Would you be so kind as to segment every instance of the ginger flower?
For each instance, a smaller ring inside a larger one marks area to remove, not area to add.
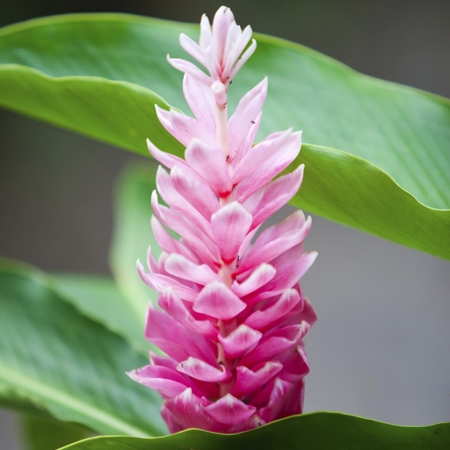
[[[128,373],[131,378],[159,392],[164,400],[161,413],[171,433],[190,428],[229,433],[248,430],[274,420],[302,412],[304,376],[310,371],[302,340],[316,318],[308,299],[304,297],[298,282],[315,260],[317,252],[304,252],[303,242],[310,229],[311,219],[296,211],[282,222],[265,230],[254,239],[261,224],[290,200],[301,186],[304,166],[274,180],[298,155],[301,145],[301,133],[289,130],[274,133],[254,145],[268,84],[265,78],[242,98],[230,120],[227,111],[227,92],[233,78],[255,49],[255,40],[250,43],[251,29],[238,27],[229,8],[221,7],[215,15],[212,28],[206,16],[202,18],[199,45],[183,34],[180,38],[181,46],[205,67],[207,73],[188,61],[168,58],[171,64],[185,73],[183,87],[185,97],[195,118],[183,114],[175,110],[168,111],[156,108],[162,126],[186,147],[184,159],[165,153],[148,141],[149,151],[168,171],[160,166],[157,173],[157,190],[167,206],[159,203],[156,190],[151,199],[154,212],[151,222],[153,232],[163,252],[157,261],[148,253],[148,273],[138,261],[139,274],[147,285],[159,292],[157,308],[149,307],[145,331],[146,338],[161,349],[167,356],[151,354],[151,364]],[[173,230],[181,239],[174,239],[166,228]]]

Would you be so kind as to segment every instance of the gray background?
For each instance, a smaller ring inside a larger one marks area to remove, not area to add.
[[[307,336],[307,348],[312,368],[307,380],[305,411],[336,410],[399,424],[418,425],[450,420],[450,326],[450,263],[315,217],[306,248],[319,250],[319,258],[301,283],[320,319]],[[107,256],[112,227],[112,189],[116,178],[127,161],[139,158],[122,151],[5,111],[0,112],[0,255],[30,262],[48,271],[108,273]],[[373,1],[340,0],[292,1],[228,1],[240,25],[251,24],[254,30],[291,39],[323,52],[367,74],[407,84],[450,97],[449,21],[450,4],[447,0]],[[49,14],[84,11],[123,11],[196,23],[204,11],[211,17],[221,1],[138,1],[116,2],[60,1],[3,0],[0,4],[0,25]],[[0,409],[0,450],[21,449],[15,432],[16,416]],[[303,131],[307,143],[308,130]]]

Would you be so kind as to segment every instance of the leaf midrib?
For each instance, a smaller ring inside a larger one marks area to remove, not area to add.
[[[9,386],[14,387],[20,392],[24,392],[23,386],[27,386],[27,391],[26,395],[29,396],[27,392],[33,392],[33,396],[37,396],[53,402],[70,410],[105,424],[108,427],[115,427],[118,433],[123,433],[130,436],[147,437],[153,437],[148,432],[134,426],[90,404],[83,402],[67,393],[54,388],[50,388],[44,384],[34,379],[28,378],[21,373],[7,368],[2,364],[0,367],[0,379],[9,384]]]

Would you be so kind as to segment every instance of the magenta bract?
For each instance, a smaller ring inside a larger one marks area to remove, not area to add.
[[[156,180],[159,194],[169,207],[160,204],[157,192],[153,193],[151,200],[155,216],[151,220],[153,232],[163,252],[157,261],[148,253],[148,273],[139,262],[138,270],[145,283],[159,292],[158,302],[160,309],[149,307],[145,337],[168,356],[151,355],[151,365],[128,373],[131,378],[159,392],[164,399],[162,413],[171,433],[193,427],[213,431],[230,433],[251,429],[273,420],[302,412],[304,377],[310,370],[301,340],[317,318],[298,282],[317,257],[316,252],[305,252],[302,244],[310,229],[311,219],[298,210],[282,222],[265,230],[254,240],[255,235],[262,223],[291,199],[302,183],[304,165],[273,181],[298,155],[301,145],[301,133],[290,130],[274,133],[254,146],[268,84],[266,78],[243,97],[229,121],[227,109],[227,92],[232,79],[256,48],[249,26],[242,31],[228,8],[222,7],[216,13],[212,28],[206,16],[202,18],[199,45],[183,34],[180,38],[182,47],[207,69],[208,74],[190,62],[168,58],[172,65],[185,73],[184,93],[195,119],[175,110],[167,111],[157,108],[157,114],[163,126],[186,147],[184,160],[160,150],[148,141],[151,154],[171,171],[159,167]],[[181,239],[174,239],[165,227],[177,233]]]

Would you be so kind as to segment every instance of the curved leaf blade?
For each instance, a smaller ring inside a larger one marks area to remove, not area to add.
[[[159,414],[160,400],[157,394],[133,382],[126,377],[125,371],[139,367],[146,363],[146,359],[139,354],[122,338],[108,330],[102,325],[83,316],[54,289],[50,279],[38,271],[10,262],[0,261],[0,367],[0,383],[18,397],[25,398],[45,408],[60,420],[80,423],[98,432],[142,436],[152,436],[164,434],[166,429]]]
[[[120,147],[136,151],[147,157],[148,153],[143,136],[150,135],[157,145],[180,152],[182,146],[162,128],[156,116],[154,105],[157,104],[163,108],[168,109],[168,104],[152,91],[131,83],[84,76],[57,78],[50,77],[34,69],[18,65],[0,65],[0,105],[27,115]]]
[[[366,171],[364,180],[349,176],[349,171],[331,171],[328,164],[343,155],[337,151],[307,152],[308,170],[326,173],[327,179],[315,178],[320,184],[314,189],[302,189],[292,203],[310,205],[310,210],[337,221],[450,260],[450,245],[435,245],[440,240],[447,243],[450,235],[448,228],[450,201],[449,177],[450,169],[450,102],[443,98],[362,75],[331,59],[298,45],[267,36],[257,35],[258,49],[233,85],[231,104],[265,75],[269,75],[270,89],[261,130],[263,134],[290,126],[304,129],[307,141],[346,150],[351,167],[360,165],[359,156],[376,165],[380,171]],[[144,138],[148,137],[165,150],[180,155],[183,149],[157,123],[152,105],[155,101],[167,108],[166,103],[147,88],[155,90],[172,104],[186,110],[181,94],[181,75],[167,64],[164,57],[168,52],[175,56],[182,55],[178,42],[178,34],[183,31],[194,37],[199,33],[195,26],[125,15],[101,14],[63,16],[36,20],[4,28],[0,33],[0,104],[105,141],[145,154]],[[404,190],[419,200],[409,197],[405,204],[396,202],[396,207],[386,207],[392,198],[401,199]],[[332,185],[335,195],[325,198],[323,185]],[[389,222],[382,220],[387,210],[397,228],[391,231]],[[380,184],[379,174],[390,176],[395,182]],[[372,184],[382,200],[374,202],[370,193]],[[351,184],[356,192],[348,203],[348,188]],[[408,225],[411,219],[420,225],[418,238],[417,227]],[[374,222],[367,219],[373,216],[379,217]]]
[[[324,147],[304,144],[299,156],[289,170],[304,162],[305,166],[305,175],[301,189],[290,203],[294,205],[334,221],[340,222],[389,240],[444,258],[450,259],[450,211],[428,208],[401,187],[386,173],[366,160],[352,156],[347,153]],[[343,178],[345,183],[340,182]]]
[[[119,448],[125,450],[175,450],[181,448],[188,448],[192,450],[227,450],[231,448],[235,450],[246,450],[251,447],[260,450],[288,449],[329,450],[373,450],[377,449],[418,450],[426,448],[447,449],[450,444],[450,423],[446,423],[420,427],[403,427],[339,413],[319,412],[283,419],[248,432],[231,435],[218,434],[197,430],[189,430],[162,438],[144,439],[109,436],[85,440],[63,448],[69,450],[97,450],[109,448]]]

